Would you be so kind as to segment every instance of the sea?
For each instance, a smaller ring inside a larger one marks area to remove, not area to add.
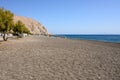
[[[60,37],[72,39],[83,40],[92,40],[96,41],[109,42],[116,43],[120,43],[120,35],[84,35],[76,34],[78,35],[70,34],[64,34],[60,35],[56,35],[54,36]]]

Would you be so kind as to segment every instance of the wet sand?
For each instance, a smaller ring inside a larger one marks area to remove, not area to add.
[[[120,44],[112,43],[107,43],[94,41],[76,40],[65,39],[63,38],[46,37],[40,36],[42,37],[34,36],[30,36],[32,37],[28,37],[19,39],[13,39],[6,42],[0,42],[0,80],[120,80]]]

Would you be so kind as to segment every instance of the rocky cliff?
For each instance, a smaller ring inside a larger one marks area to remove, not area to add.
[[[29,29],[32,34],[39,34],[48,35],[49,34],[47,30],[42,24],[35,20],[30,18],[19,16],[14,16],[14,22],[17,22],[19,20],[23,22],[28,29]]]

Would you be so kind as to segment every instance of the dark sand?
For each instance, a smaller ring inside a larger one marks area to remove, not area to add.
[[[60,38],[52,38],[44,37],[40,36],[42,37],[28,37],[20,39],[10,40],[6,42],[0,42],[0,80],[120,80],[120,44],[113,43],[95,42],[97,41],[72,40]]]

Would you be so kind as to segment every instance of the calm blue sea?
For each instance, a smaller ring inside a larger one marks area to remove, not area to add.
[[[109,42],[120,43],[120,35],[57,35],[55,36],[62,37],[73,39],[86,40],[93,40],[98,41]]]

